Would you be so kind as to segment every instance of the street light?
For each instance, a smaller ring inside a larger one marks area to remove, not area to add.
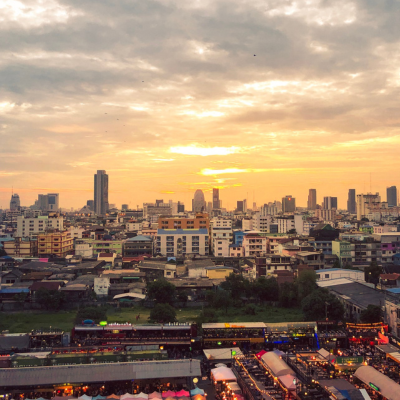
[[[296,378],[293,379],[293,384],[295,385],[295,389],[296,399],[297,397],[297,383]]]

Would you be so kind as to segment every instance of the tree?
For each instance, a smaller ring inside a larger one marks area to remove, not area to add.
[[[298,299],[297,286],[293,283],[285,282],[280,286],[279,295],[279,301],[281,306],[284,307],[289,308],[294,307],[299,304],[298,303]]]
[[[179,292],[177,296],[177,300],[181,303],[183,303],[184,306],[186,306],[188,299],[188,294],[185,292]]]
[[[375,262],[371,262],[370,266],[364,269],[365,279],[366,282],[375,284],[376,286],[379,282],[379,277],[381,273],[382,275],[382,267],[381,267]]]
[[[228,313],[228,309],[231,305],[232,307],[233,302],[232,298],[229,292],[222,290],[220,290],[216,292],[208,291],[206,295],[206,299],[209,305],[216,309],[222,308],[226,309],[225,310],[226,315]]]
[[[218,322],[218,315],[216,310],[212,308],[205,308],[205,309],[201,311],[197,319],[197,323],[200,327],[202,323],[211,323]]]
[[[372,323],[381,322],[382,320],[382,311],[380,306],[376,305],[369,304],[367,308],[361,312],[360,318],[363,323]]]
[[[150,313],[149,320],[150,322],[163,323],[171,323],[176,322],[176,312],[174,308],[170,305],[165,303],[166,304],[156,304],[154,308],[152,309]]]
[[[15,295],[14,294],[14,299],[21,307],[25,303],[28,297],[27,293],[22,292]]]
[[[175,300],[175,293],[176,289],[174,285],[163,278],[147,284],[147,294],[149,299],[155,301],[156,303],[160,303],[173,304]]]
[[[88,319],[92,320],[96,323],[99,323],[101,321],[106,321],[107,319],[107,308],[105,307],[81,307],[77,312],[75,319],[75,323],[79,324],[83,321]]]
[[[287,231],[287,234],[295,234],[293,235],[297,234],[297,233],[296,229],[289,229],[291,230]]]
[[[296,282],[299,299],[300,301],[309,295],[315,290],[316,290],[317,286],[316,282],[317,278],[316,274],[314,270],[303,270],[300,274]]]
[[[255,295],[261,303],[265,301],[279,301],[279,286],[276,278],[270,277],[272,278],[267,278],[261,275],[256,281],[254,285],[254,293]]]
[[[251,284],[249,280],[245,278],[241,275],[233,273],[231,273],[224,279],[226,280],[220,284],[221,288],[225,290],[229,290],[234,298],[238,298],[243,295],[250,296],[252,291],[251,288]]]
[[[362,217],[360,221],[365,222],[369,222],[369,219],[365,217],[363,217],[363,219]]]
[[[333,264],[332,268],[341,268],[341,265],[339,260],[335,260],[334,264]]]
[[[342,320],[344,315],[344,308],[341,302],[332,294],[328,290],[324,288],[320,288],[315,290],[310,294],[302,300],[302,310],[306,321],[312,321],[325,319],[327,310],[327,315],[328,319],[333,320]]]

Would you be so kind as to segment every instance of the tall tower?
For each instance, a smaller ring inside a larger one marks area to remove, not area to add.
[[[326,196],[328,197],[324,197],[323,202],[323,209],[337,209],[337,197]]]
[[[396,207],[397,205],[397,188],[396,186],[392,186],[387,188],[387,202],[389,207]]]
[[[10,202],[10,210],[18,210],[20,207],[20,200],[19,195],[15,193],[14,195],[13,193]]]
[[[316,189],[309,189],[308,201],[307,206],[308,210],[315,210],[316,208],[317,200]]]
[[[295,199],[290,195],[285,196],[287,197],[282,198],[282,210],[284,213],[289,212],[295,212],[296,208]]]
[[[213,188],[213,199],[212,208],[215,209],[219,209],[220,207],[219,193],[219,189],[217,188]]]
[[[195,193],[192,202],[192,211],[195,212],[199,212],[206,211],[206,204],[204,194],[202,190],[198,189]]]
[[[98,215],[105,215],[109,207],[108,198],[108,176],[105,170],[98,170],[94,177],[94,212]]]
[[[349,189],[348,196],[347,207],[347,211],[352,214],[355,214],[356,212],[356,193],[355,189]]]

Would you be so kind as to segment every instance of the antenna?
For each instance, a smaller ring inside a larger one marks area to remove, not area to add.
[[[370,191],[372,194],[372,174],[370,171]]]

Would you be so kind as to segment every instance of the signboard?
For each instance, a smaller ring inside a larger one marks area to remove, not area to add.
[[[380,390],[380,388],[375,385],[374,384],[370,382],[369,385],[371,388],[379,392]]]
[[[323,325],[325,326],[334,325],[335,322],[333,321],[317,321],[317,323],[316,321],[317,325]]]
[[[354,357],[348,356],[350,357],[337,357],[336,360],[336,364],[360,364],[364,362],[364,357],[362,356],[352,356]]]

